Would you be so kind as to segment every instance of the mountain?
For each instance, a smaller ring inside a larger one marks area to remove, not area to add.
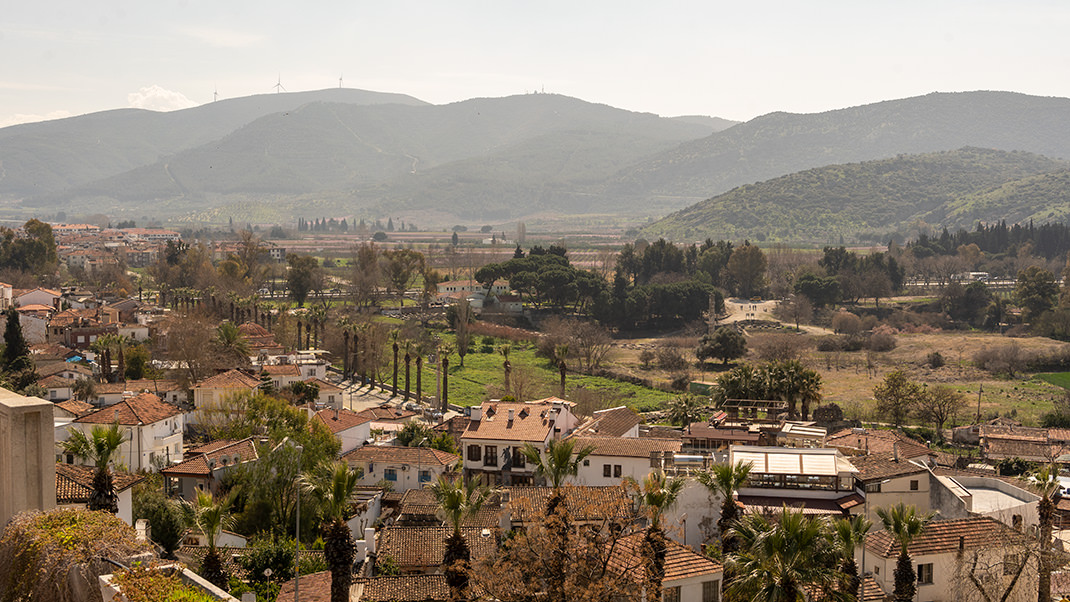
[[[828,166],[799,172],[752,185],[742,186],[674,213],[644,229],[644,236],[679,240],[756,238],[778,240],[828,242],[843,237],[854,241],[871,233],[877,241],[883,233],[907,230],[918,221],[955,227],[972,228],[977,221],[1011,220],[1007,199],[1015,199],[1022,208],[1011,213],[1024,218],[1043,215],[1067,216],[1070,178],[1070,163],[1028,153],[964,147],[955,151],[901,156],[891,159]]]
[[[488,99],[475,99],[444,105],[364,105],[312,102],[289,111],[263,116],[216,140],[166,156],[150,164],[32,200],[38,207],[89,201],[107,211],[151,202],[158,209],[176,205],[186,210],[209,208],[222,202],[243,202],[255,197],[335,199],[340,212],[376,205],[387,211],[448,206],[455,215],[480,214],[489,209],[504,215],[518,215],[529,208],[530,195],[510,191],[558,188],[567,191],[599,183],[624,166],[712,131],[708,124],[661,118],[656,115],[630,112],[559,95],[537,94]]]
[[[164,157],[214,141],[261,117],[291,111],[312,102],[327,102],[357,105],[390,104],[418,106],[427,104],[410,96],[351,89],[328,89],[318,91],[260,95],[224,100],[172,112],[158,112],[136,109],[121,109],[50,121],[12,126],[0,129],[0,198],[15,198],[59,192],[151,164]]]
[[[960,93],[939,93],[814,114],[772,113],[682,145],[619,172],[599,192],[625,201],[636,196],[646,202],[681,207],[744,185],[820,166],[893,157],[900,154],[915,154],[958,149],[966,146],[1026,151],[1053,157],[1070,157],[1070,99],[1030,96],[1016,93],[983,91]]]

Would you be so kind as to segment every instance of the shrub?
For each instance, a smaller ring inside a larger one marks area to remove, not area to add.
[[[926,358],[926,362],[930,367],[935,369],[944,366],[946,362],[942,354],[938,351],[933,351],[928,354]]]
[[[862,330],[862,320],[855,314],[845,311],[839,311],[833,317],[831,323],[832,328],[836,333],[850,335],[859,334]]]
[[[686,372],[680,372],[672,375],[670,382],[670,387],[676,391],[686,391],[691,381],[691,375]]]
[[[755,352],[758,359],[769,362],[795,360],[800,359],[808,344],[807,338],[796,334],[778,333],[762,333],[751,336],[750,346]]]
[[[871,335],[866,343],[866,348],[872,351],[879,352],[884,352],[893,350],[896,346],[896,341],[894,335],[887,333],[878,332]]]
[[[656,353],[656,357],[659,368],[668,371],[678,371],[683,369],[687,366],[687,362],[678,349],[674,347],[666,346],[660,346]]]
[[[653,363],[656,358],[656,354],[652,351],[648,349],[645,349],[640,352],[639,356],[639,360],[641,364],[641,368],[646,370],[651,368]]]
[[[1009,344],[992,347],[984,347],[974,355],[974,361],[977,366],[989,372],[1013,377],[1025,367],[1028,359],[1017,343],[1013,341]]]

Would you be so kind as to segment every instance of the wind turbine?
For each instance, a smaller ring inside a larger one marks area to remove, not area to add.
[[[217,101],[218,99],[218,91],[217,87],[215,87],[213,95],[213,102]]]
[[[278,94],[282,91],[286,91],[286,89],[282,86],[281,81],[281,74],[280,72],[277,83],[274,87],[274,88]]]
[[[340,74],[339,81],[339,88],[340,90],[343,86],[342,87],[343,80],[341,75]]]

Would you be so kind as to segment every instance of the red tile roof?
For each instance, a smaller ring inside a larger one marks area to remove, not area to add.
[[[150,393],[143,393],[131,398],[122,400],[118,403],[78,418],[74,422],[80,423],[103,424],[111,424],[117,421],[120,425],[133,426],[140,424],[147,425],[182,414],[181,410],[175,406],[163,401],[158,397]]]
[[[70,387],[76,382],[74,379],[69,379],[56,374],[39,379],[37,382],[38,385],[46,389]]]
[[[596,411],[590,422],[577,429],[577,435],[588,436],[621,437],[641,423],[638,413],[625,406],[615,408]]]
[[[416,412],[404,410],[387,406],[382,406],[363,410],[359,414],[367,416],[374,421],[383,422],[403,422],[417,415]]]
[[[856,429],[847,428],[832,434],[826,438],[826,446],[861,451],[868,453],[892,453],[898,451],[900,457],[908,459],[930,454],[933,450],[897,431],[876,429],[862,429],[863,432],[856,432]]]
[[[444,574],[418,574],[416,575],[382,576],[355,580],[351,602],[430,602],[445,601],[449,599],[450,593]],[[280,593],[279,600],[283,600]]]
[[[265,365],[261,367],[261,371],[272,376],[291,376],[300,377],[301,375],[299,368],[293,364],[282,364],[278,365]]]
[[[908,548],[908,552],[913,558],[923,555],[957,552],[961,540],[965,549],[976,549],[1018,542],[1025,544],[1031,541],[1017,531],[990,517],[970,517],[972,518],[937,521],[932,521],[919,536],[915,538]],[[886,530],[873,529],[866,539],[866,546],[868,550],[885,558],[893,558],[899,555],[899,547]]]
[[[722,564],[671,539],[667,539],[664,582],[666,586],[671,586],[671,581],[707,575],[720,575],[723,571]],[[644,563],[642,559],[645,533],[640,532],[620,538],[610,559],[610,563],[615,569],[640,581],[646,579],[642,569]]]
[[[414,447],[367,445],[351,451],[341,457],[348,462],[356,463],[379,462],[394,462],[415,465],[419,464],[426,465],[450,466],[459,461],[460,457],[454,454],[431,448],[423,447]]]
[[[661,453],[666,452],[679,453],[682,448],[682,440],[644,437],[645,438],[597,437],[575,437],[576,449],[582,449],[588,446],[593,446],[594,450],[591,455],[598,456],[649,458],[651,452]]]
[[[552,405],[548,403],[485,402],[482,406],[480,420],[471,420],[462,436],[462,440],[490,440],[540,442],[545,442],[550,436],[554,427],[553,410]],[[513,414],[513,419],[509,420],[510,410]]]
[[[340,432],[372,421],[372,418],[365,414],[343,408],[336,411],[333,409],[326,409],[316,412],[315,419],[325,424],[330,431],[335,434]]]
[[[416,568],[437,567],[441,565],[445,549],[445,540],[452,532],[452,527],[404,527],[394,526],[383,529],[379,537],[377,552],[379,558],[390,556],[403,570]],[[481,528],[462,527],[461,534],[469,546],[473,562],[496,551],[498,543],[498,534],[495,529],[485,536]]]
[[[209,377],[196,384],[193,389],[253,389],[259,387],[261,383],[259,379],[235,368],[226,372]]]
[[[859,479],[865,481],[877,480],[923,473],[928,473],[927,469],[904,459],[896,460],[893,454],[887,453],[872,453],[868,455],[848,457],[849,462],[860,471],[855,475]]]
[[[309,378],[303,381],[303,382],[310,385],[314,384],[318,387],[320,393],[329,393],[340,392],[343,390],[334,384],[317,378]]]
[[[77,417],[87,414],[96,410],[97,408],[83,401],[72,399],[66,401],[57,403],[56,406],[72,414]]]
[[[183,461],[160,471],[164,474],[174,476],[206,476],[212,473],[213,467],[218,468],[223,466],[258,460],[257,446],[251,437],[240,440],[219,440],[191,449],[186,453]]]
[[[606,518],[615,518],[626,519],[635,515],[632,500],[623,486],[584,486],[566,485],[563,489],[565,503],[571,517],[576,521],[600,520]],[[510,495],[508,504],[512,511],[514,521],[537,520],[545,516],[547,504],[554,490],[550,487],[509,487],[504,490]]]
[[[56,500],[58,504],[70,504],[87,503],[93,487],[93,479],[97,468],[88,466],[79,466],[56,463]],[[128,489],[143,480],[143,476],[121,472],[111,471],[114,486],[117,493]]]

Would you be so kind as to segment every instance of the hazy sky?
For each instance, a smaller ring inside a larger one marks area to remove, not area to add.
[[[8,2],[0,28],[0,126],[129,106],[165,110],[210,102],[216,89],[221,99],[272,92],[278,78],[288,91],[338,87],[340,75],[345,87],[405,93],[436,104],[483,96],[506,96],[540,89],[627,109],[668,115],[703,114],[742,120],[773,111],[815,112],[938,91],[1001,90],[1070,97],[1070,3],[1054,1],[852,1],[714,2],[544,0],[539,2],[445,0],[406,2],[401,0],[292,2],[212,0],[101,0]]]

